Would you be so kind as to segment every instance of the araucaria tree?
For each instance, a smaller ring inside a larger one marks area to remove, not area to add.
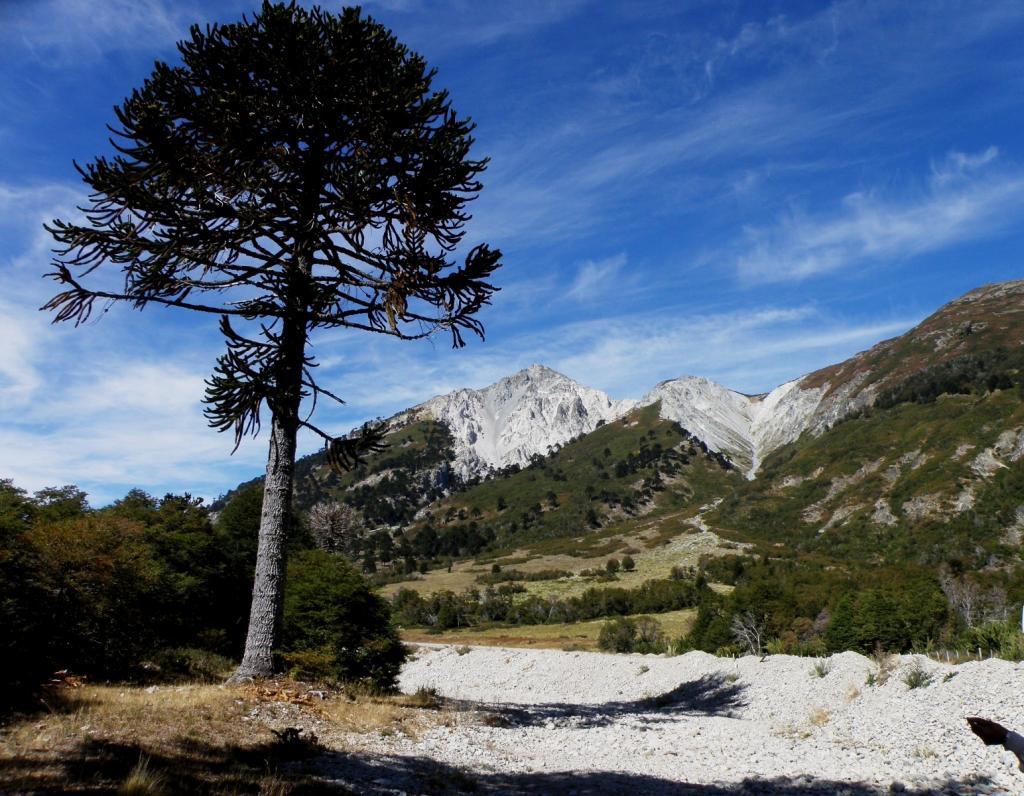
[[[315,380],[309,342],[314,331],[339,327],[413,340],[445,330],[459,348],[467,332],[483,336],[476,314],[497,289],[489,281],[500,262],[500,252],[479,244],[459,263],[455,258],[486,161],[470,157],[473,123],[453,110],[447,92],[432,89],[433,70],[382,26],[353,8],[337,14],[266,1],[257,15],[236,24],[195,27],[179,46],[181,65],[157,63],[151,76],[117,109],[112,143],[118,154],[76,167],[91,191],[83,223],[55,220],[47,227],[57,242],[51,275],[63,288],[42,309],[55,311],[55,321],[85,322],[99,304],[123,301],[140,310],[152,304],[218,315],[227,350],[219,357],[205,395],[210,425],[234,432],[235,444],[258,431],[264,404],[272,421],[251,616],[244,657],[235,678],[266,676],[273,673],[272,651],[279,633],[297,432],[303,427],[322,437],[330,463],[346,468],[381,441],[381,430],[369,427],[347,438],[335,436],[309,422],[317,398],[338,398]],[[101,273],[119,268],[114,287]]]

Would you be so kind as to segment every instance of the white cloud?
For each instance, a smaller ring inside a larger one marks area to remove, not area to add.
[[[0,473],[31,491],[52,484],[77,483],[90,492],[96,505],[107,502],[134,487],[215,492],[257,472],[264,455],[263,442],[249,443],[230,459],[232,440],[208,428],[202,413],[203,382],[213,363],[213,354],[203,349],[168,351],[145,342],[155,329],[141,316],[132,317],[138,334],[125,338],[125,326],[116,319],[78,329],[48,324],[48,318],[29,305],[0,303],[0,330],[5,340],[0,361]]]
[[[377,7],[382,8],[388,11],[404,13],[408,13],[419,9],[422,5],[421,0],[368,0],[365,5],[371,7]]]
[[[863,264],[897,260],[994,235],[1021,218],[1024,207],[1024,172],[1013,167],[995,173],[982,168],[996,161],[997,151],[992,147],[978,154],[951,153],[942,167],[933,166],[929,187],[905,199],[886,199],[874,193],[858,192],[846,195],[838,212],[827,215],[810,216],[794,211],[770,228],[747,228],[745,246],[735,259],[737,273],[746,282],[771,282],[794,281]]]
[[[83,192],[70,184],[59,182],[44,182],[30,185],[14,185],[0,182],[0,234],[6,245],[0,252],[0,265],[11,266],[23,279],[29,270],[42,275],[49,261],[53,240],[42,226],[55,218],[78,219],[82,216],[76,206],[82,202]]]
[[[36,351],[35,338],[25,326],[15,318],[6,302],[0,301],[0,338],[4,341],[0,348],[0,406],[8,407],[25,403],[40,386],[42,378],[34,362]]]
[[[569,287],[566,294],[568,298],[577,301],[590,301],[602,294],[608,293],[618,281],[620,271],[626,265],[627,257],[625,253],[620,253],[613,256],[596,261],[590,260],[581,265],[572,283]]]
[[[935,186],[944,186],[958,179],[968,178],[975,172],[996,159],[999,155],[999,149],[994,146],[990,146],[984,150],[975,154],[966,153],[955,151],[949,152],[942,163],[932,163],[932,181]]]
[[[473,208],[474,219],[469,231],[469,242],[484,240],[507,247],[521,241],[531,242],[563,239],[610,224],[627,226],[635,221],[629,204],[638,195],[649,195],[655,183],[674,204],[665,211],[676,217],[685,216],[688,202],[705,204],[734,190],[730,180],[721,180],[719,171],[703,179],[699,169],[724,163],[730,175],[735,162],[745,157],[758,156],[823,135],[850,120],[846,114],[832,114],[766,98],[770,90],[737,93],[698,110],[687,108],[663,113],[656,120],[623,116],[609,118],[603,108],[580,110],[580,128],[541,129],[533,140],[506,141],[488,150],[493,159],[487,174],[488,186]]]
[[[522,36],[549,25],[555,24],[579,12],[590,0],[523,0],[498,6],[486,3],[470,2],[456,2],[440,13],[438,8],[423,9],[422,4],[415,4],[406,0],[384,0],[378,4],[390,10],[403,12],[426,10],[422,23],[417,26],[413,21],[402,26],[402,38],[430,46],[424,54],[433,55],[447,49],[477,48],[493,44],[504,39]]]

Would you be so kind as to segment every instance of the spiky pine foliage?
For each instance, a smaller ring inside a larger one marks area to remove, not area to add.
[[[179,46],[181,65],[157,63],[151,76],[116,111],[113,145],[118,153],[77,168],[91,191],[84,225],[57,219],[47,227],[57,242],[51,275],[63,288],[45,306],[60,321],[85,322],[99,302],[127,302],[136,309],[158,304],[218,315],[227,347],[207,384],[207,416],[212,427],[234,432],[236,442],[259,429],[265,403],[273,420],[261,543],[271,523],[281,537],[289,512],[296,431],[302,426],[323,437],[329,462],[347,468],[380,443],[380,430],[368,427],[349,440],[326,432],[299,411],[303,398],[339,398],[316,381],[307,344],[314,331],[341,327],[412,340],[447,330],[455,347],[464,345],[464,333],[484,334],[476,315],[497,289],[488,281],[499,265],[500,252],[479,244],[458,264],[455,258],[486,161],[470,158],[473,123],[453,111],[447,92],[431,89],[435,72],[383,27],[354,8],[337,13],[266,1],[257,15],[234,24],[194,27]],[[270,576],[278,608],[284,568],[279,560]],[[120,268],[118,287],[97,271]]]

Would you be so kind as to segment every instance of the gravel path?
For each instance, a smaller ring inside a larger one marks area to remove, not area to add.
[[[402,691],[435,688],[450,710],[444,723],[415,737],[351,738],[361,770],[335,771],[339,783],[360,780],[359,793],[519,792],[542,793],[724,794],[905,793],[1024,794],[1024,773],[1018,772],[1015,757],[998,747],[986,747],[971,734],[963,718],[978,714],[1024,730],[1024,667],[995,659],[949,667],[920,656],[894,657],[892,673],[884,684],[866,685],[868,674],[879,670],[872,660],[851,652],[824,659],[825,676],[818,676],[812,659],[783,656],[720,659],[700,652],[670,657],[474,647],[422,646],[401,673]],[[916,666],[932,676],[930,685],[910,690],[904,682],[905,673]]]

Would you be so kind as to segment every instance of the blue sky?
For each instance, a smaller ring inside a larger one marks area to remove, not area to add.
[[[468,236],[505,251],[498,298],[483,314],[488,339],[453,353],[443,340],[418,344],[333,332],[314,341],[324,382],[349,403],[320,413],[321,424],[341,431],[459,386],[481,386],[538,360],[618,398],[638,397],[660,380],[689,373],[709,376],[734,389],[757,393],[902,332],[942,304],[981,284],[1024,276],[1024,5],[1018,2],[621,2],[573,0],[501,2],[383,0],[363,7],[440,70],[435,85],[449,88],[456,108],[478,122],[476,153],[493,158]],[[105,125],[113,121],[112,108],[150,73],[154,59],[175,60],[174,44],[193,22],[234,21],[256,3],[173,0],[9,0],[0,4],[0,428],[0,474],[30,489],[77,482],[98,506],[134,487],[214,496],[262,470],[267,441],[250,439],[231,457],[232,440],[207,428],[201,414],[203,385],[221,348],[214,319],[152,308],[140,313],[118,307],[82,328],[54,327],[37,309],[52,293],[43,220],[70,214],[83,193],[71,164],[108,152]]]

